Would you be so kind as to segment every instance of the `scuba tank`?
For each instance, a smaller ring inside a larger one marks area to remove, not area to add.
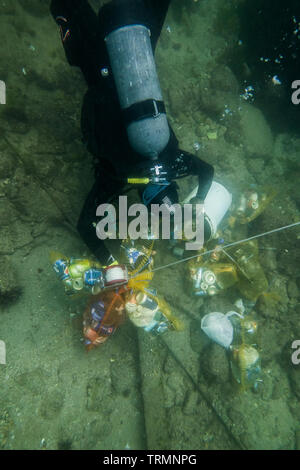
[[[114,80],[127,131],[130,144],[135,151],[144,157],[155,160],[167,145],[170,137],[170,132],[155,64],[150,37],[151,33],[149,26],[148,14],[141,1],[119,1],[112,2],[103,8],[101,18],[103,25],[104,37]]]

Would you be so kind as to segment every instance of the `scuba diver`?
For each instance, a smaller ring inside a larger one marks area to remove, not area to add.
[[[211,187],[214,173],[213,167],[199,158],[180,149],[175,135],[168,121],[157,74],[153,55],[163,24],[171,0],[113,0],[102,7],[97,15],[86,0],[52,0],[50,10],[60,29],[61,39],[69,65],[80,67],[88,86],[83,102],[81,120],[83,139],[89,152],[95,157],[95,182],[85,201],[78,223],[78,230],[82,238],[101,264],[108,265],[114,260],[103,241],[97,237],[95,226],[97,222],[96,209],[100,204],[107,203],[126,190],[128,183],[146,180],[147,184],[139,185],[139,192],[142,202],[147,206],[154,204],[166,204],[170,206],[178,201],[175,179],[190,175],[197,175],[199,184],[196,194],[189,202],[193,204],[203,203]]]

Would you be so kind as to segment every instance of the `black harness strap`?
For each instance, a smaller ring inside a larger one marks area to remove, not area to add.
[[[163,113],[166,114],[165,106],[163,101],[159,101],[152,99],[147,100],[132,104],[131,106],[127,108],[122,110],[123,117],[126,127],[132,122],[140,120],[151,117],[156,117]]]

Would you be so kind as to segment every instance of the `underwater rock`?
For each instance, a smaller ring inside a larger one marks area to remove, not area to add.
[[[260,254],[260,262],[262,266],[266,271],[267,272],[271,271],[275,271],[277,267],[276,256],[276,250],[273,251],[272,248],[264,250]]]
[[[40,413],[43,418],[48,419],[52,419],[56,417],[59,413],[64,403],[64,394],[61,392],[57,390],[53,390],[48,392],[44,396],[40,406]]]
[[[201,329],[201,323],[197,320],[192,320],[190,324],[190,345],[193,351],[199,354],[202,354],[203,349],[209,344],[210,344],[210,339],[205,335]]]
[[[71,438],[61,438],[57,443],[57,449],[60,450],[71,450],[72,448],[72,442],[73,442]]]
[[[19,248],[27,246],[33,241],[33,237],[31,235],[31,226],[28,222],[28,211],[22,203],[21,191],[19,191],[18,201],[15,200],[13,205],[7,197],[0,198],[0,218],[1,222],[0,227],[0,256],[11,255]],[[41,198],[40,200],[36,196],[32,202],[37,207],[41,206]],[[8,185],[8,191],[13,190],[16,188],[18,193],[18,186]],[[17,203],[20,203],[17,210]],[[39,209],[42,211],[43,207]]]
[[[9,445],[9,440],[12,430],[14,426],[14,423],[12,419],[8,410],[2,408],[1,406],[0,417],[0,450],[8,449],[12,449]]]
[[[28,116],[26,114],[24,110],[24,106],[20,106],[12,104],[8,104],[2,112],[2,125],[5,130],[11,132],[12,130],[15,134],[19,134],[23,135],[27,133],[30,129],[30,125],[28,120]]]
[[[20,295],[22,290],[19,284],[16,272],[11,263],[9,258],[5,256],[0,256],[0,305],[5,305],[15,301]]]
[[[296,450],[300,450],[300,430],[297,430],[295,435],[296,439],[296,444],[295,448]]]
[[[299,265],[300,259],[300,250],[298,249],[287,249],[287,248],[283,250],[278,255],[277,261],[280,266],[281,272],[290,276],[291,277],[297,275],[297,270]],[[298,247],[298,243],[296,240],[293,245]]]
[[[226,109],[230,115],[235,113],[237,111],[239,103],[238,95],[236,95],[231,92],[211,88],[201,90],[200,103],[203,111],[207,112],[211,116],[221,118]]]
[[[195,390],[190,390],[187,394],[187,395],[183,408],[183,414],[188,415],[192,415],[194,414],[198,404],[199,396],[198,392]]]
[[[184,407],[186,399],[187,389],[187,384],[184,378],[178,370],[172,370],[169,368],[170,371],[167,378],[164,381],[164,406],[167,408],[172,408],[175,406]]]
[[[13,152],[9,150],[0,148],[0,185],[1,189],[5,187],[8,183],[7,179],[11,177],[13,174],[15,165]],[[2,189],[1,192],[2,194]]]
[[[26,395],[28,393],[34,395],[38,395],[41,391],[42,388],[46,387],[47,375],[45,371],[42,367],[37,367],[33,369],[26,369],[21,373],[16,375],[14,379],[16,387],[23,391]]]
[[[239,105],[239,93],[238,95],[239,85],[234,75],[227,66],[218,66],[210,73],[210,79],[205,82],[201,83],[201,87],[199,90],[199,94],[202,110],[208,113],[208,115],[224,119],[225,118],[234,116],[237,112]]]
[[[283,314],[286,314],[289,302],[289,298],[287,292],[287,281],[285,277],[280,275],[274,275],[271,282],[272,282],[270,291],[265,290],[258,298],[255,308],[260,315],[265,318],[272,318],[277,320],[282,317]]]
[[[289,377],[291,382],[291,386],[292,390],[298,398],[299,400],[300,398],[300,365],[296,366],[295,366],[290,370],[289,375]]]
[[[116,396],[111,387],[110,376],[106,369],[103,373],[108,380],[104,380],[103,377],[99,376],[94,377],[89,380],[86,387],[86,409],[89,411],[96,412],[100,415],[108,417],[113,411],[113,402],[115,404]]]
[[[288,295],[290,299],[297,298],[299,295],[299,289],[298,289],[296,281],[292,280],[290,280],[287,285],[287,289]]]
[[[16,6],[12,3],[14,2],[8,2],[6,3],[2,2],[1,9],[1,15],[15,15],[16,13]]]
[[[36,17],[40,17],[47,16],[49,13],[49,9],[48,2],[33,0],[19,0],[19,2],[24,9],[26,11],[32,15]]]
[[[290,400],[291,393],[291,389],[289,381],[287,375],[283,373],[283,372],[278,365],[279,364],[277,364],[272,367],[273,390],[272,393],[272,399],[275,399]],[[264,380],[264,386],[265,384],[265,378]]]
[[[229,363],[225,349],[217,344],[213,343],[206,348],[203,353],[201,357],[201,368],[205,377],[206,377],[209,382],[213,382],[217,383],[222,384],[228,383],[230,379],[230,370]]]
[[[265,162],[263,158],[257,158],[253,159],[248,159],[247,164],[247,168],[250,173],[257,178],[261,178],[262,173],[263,175],[265,164]]]
[[[245,430],[243,437],[243,442],[248,450],[277,450],[281,449],[288,450],[294,449],[295,441],[295,435],[294,420],[289,410],[287,403],[282,399],[275,399],[268,401],[260,401],[259,406],[255,406],[254,401],[250,401],[245,397],[238,408],[241,413],[241,422],[235,423]]]
[[[240,109],[240,126],[243,144],[246,151],[249,155],[258,156],[271,157],[273,148],[273,138],[271,130],[262,112],[257,108],[245,102]]]
[[[134,365],[130,362],[130,357],[128,357],[124,354],[122,360],[111,362],[110,369],[111,385],[113,392],[126,398],[130,396],[130,395],[137,386],[135,379],[134,367],[131,367]],[[122,370],[126,369],[128,374],[122,374]]]
[[[225,65],[218,66],[214,68],[211,74],[211,79],[210,84],[213,89],[217,90],[221,90],[235,94],[237,94],[239,90],[239,85],[238,81],[233,73],[229,67]]]

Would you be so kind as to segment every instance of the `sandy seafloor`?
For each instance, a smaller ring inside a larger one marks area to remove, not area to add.
[[[263,382],[257,391],[239,392],[232,378],[225,349],[208,341],[199,328],[203,314],[214,311],[227,312],[239,295],[235,288],[215,297],[201,299],[191,296],[186,288],[186,264],[156,272],[153,283],[185,324],[185,331],[167,333],[160,337],[152,337],[127,322],[104,346],[86,354],[82,340],[82,314],[86,299],[71,299],[66,296],[50,265],[48,252],[55,250],[70,256],[88,256],[88,250],[77,234],[75,227],[82,204],[93,181],[92,159],[81,143],[80,108],[86,86],[80,72],[66,63],[57,28],[48,11],[49,2],[34,0],[0,0],[0,77],[7,85],[7,104],[0,107],[0,337],[6,343],[7,363],[0,366],[0,449],[300,449],[300,367],[291,363],[291,342],[300,338],[299,305],[299,232],[297,228],[260,239],[260,261],[277,301],[256,306]],[[194,152],[215,166],[216,179],[228,187],[235,198],[246,184],[271,185],[278,189],[278,195],[261,215],[247,227],[249,236],[299,221],[299,176],[300,136],[289,124],[283,111],[280,122],[277,103],[290,99],[281,85],[257,80],[254,87],[264,88],[269,98],[259,103],[242,98],[245,86],[252,85],[253,69],[244,54],[237,8],[248,2],[214,0],[173,0],[156,51],[157,67],[170,120],[183,149]],[[158,267],[175,259],[163,244],[154,260]],[[191,188],[195,181],[187,180],[185,190]],[[267,107],[268,102],[274,104],[274,114]],[[98,8],[102,2],[93,1],[93,7]]]

